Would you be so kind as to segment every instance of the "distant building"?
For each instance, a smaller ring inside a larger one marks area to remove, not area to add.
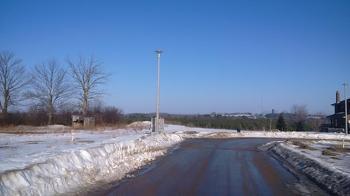
[[[344,129],[345,127],[345,100],[340,101],[340,95],[338,91],[336,93],[336,102],[330,105],[334,106],[334,114],[326,117],[330,120],[330,127],[333,128],[339,128]],[[347,99],[347,108],[348,108],[347,113],[348,121],[350,117],[350,99]]]
[[[309,114],[308,116],[307,114],[307,119],[324,119],[325,117],[325,115],[321,114]]]
[[[267,114],[264,115],[265,118],[273,119],[277,119],[279,115],[280,114],[276,113],[274,109],[272,109],[271,113]]]
[[[246,118],[256,119],[256,116],[251,113],[223,113],[225,114],[221,114],[221,116],[226,117],[230,117],[241,118],[245,117]]]

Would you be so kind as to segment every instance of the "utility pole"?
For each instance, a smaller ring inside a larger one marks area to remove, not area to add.
[[[347,110],[347,97],[346,93],[347,85],[348,85],[347,83],[343,83],[344,89],[344,96],[345,112],[345,133],[348,134],[348,125]]]
[[[157,95],[156,102],[157,100],[156,105],[156,113],[155,126],[157,133],[159,130],[159,115],[160,99],[160,57],[162,52],[163,51],[159,49],[155,51],[157,55]]]

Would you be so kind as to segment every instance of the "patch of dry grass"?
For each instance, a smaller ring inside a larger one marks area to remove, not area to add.
[[[40,127],[29,126],[19,125],[21,126],[7,125],[9,126],[4,126],[0,127],[0,133],[17,134],[28,134],[37,133],[41,133],[41,131]]]
[[[51,125],[45,126],[38,126],[20,125],[16,126],[14,125],[0,126],[0,133],[17,134],[35,134],[56,133],[68,133],[72,131],[70,130],[83,130],[94,131],[115,130],[128,128],[126,124],[119,123],[117,124],[99,124],[94,127],[84,127],[74,128],[70,126],[52,127],[49,126]],[[138,127],[132,130],[136,130],[135,131],[140,129],[142,128]]]
[[[344,149],[342,145],[333,145],[333,146],[326,148],[329,150],[334,151],[332,152],[344,153],[348,153],[350,152],[350,148],[347,146],[346,145]]]
[[[324,149],[326,150],[322,150],[322,155],[327,156],[335,156],[339,155],[335,152],[329,149]]]
[[[232,137],[232,133],[224,132],[215,132],[217,133],[212,133],[207,136],[207,137],[212,138],[225,138]]]
[[[183,133],[188,134],[197,134],[199,132],[195,131],[186,131]]]
[[[313,148],[306,143],[301,141],[296,140],[292,140],[294,141],[291,141],[293,145],[295,145],[302,149],[312,150],[316,150],[317,149]]]
[[[104,125],[99,124],[97,125],[93,128],[87,129],[89,128],[78,128],[84,130],[84,129],[89,130],[94,130],[98,131],[111,130],[124,129],[128,128],[127,124],[116,124],[112,125],[108,124],[104,124]]]

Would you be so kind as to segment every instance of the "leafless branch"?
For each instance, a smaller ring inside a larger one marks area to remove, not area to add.
[[[67,75],[65,70],[59,66],[55,60],[51,60],[46,63],[36,65],[32,73],[31,88],[26,94],[26,97],[32,99],[34,104],[38,105],[45,108],[48,114],[49,120],[48,124],[51,124],[53,119],[53,115],[59,106],[61,106],[67,101],[68,101],[71,96],[72,91],[70,86],[67,80]]]
[[[87,58],[80,57],[78,61],[73,61],[70,59],[68,59],[68,63],[70,67],[72,77],[76,87],[79,89],[79,99],[81,104],[83,115],[86,115],[88,110],[90,100],[95,99],[103,94],[103,92],[100,87],[101,85],[105,83],[108,76],[102,70],[101,64],[92,56]]]
[[[16,58],[14,54],[10,52],[5,51],[0,53],[0,90],[1,98],[0,102],[1,108],[0,108],[2,113],[7,114],[9,106],[17,104],[20,100],[21,96],[20,94],[24,86],[28,85],[28,80],[25,76],[25,69],[20,59]]]

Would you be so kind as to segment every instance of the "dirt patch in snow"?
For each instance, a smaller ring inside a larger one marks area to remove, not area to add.
[[[348,146],[344,146],[344,147],[341,145],[333,145],[327,148],[329,149],[329,150],[334,152],[345,153],[350,153],[350,147]]]
[[[322,153],[322,155],[334,157],[338,155],[339,154],[334,152],[334,151],[327,149],[324,150],[323,149],[321,155]]]
[[[200,132],[194,131],[185,131],[182,133],[191,135],[195,134],[198,134]]]
[[[232,133],[224,132],[218,132],[214,133],[211,133],[203,137],[216,138],[229,138],[233,136]]]
[[[297,146],[302,149],[315,150],[317,149],[311,147],[308,143],[304,141],[292,140],[291,143],[296,146]]]

